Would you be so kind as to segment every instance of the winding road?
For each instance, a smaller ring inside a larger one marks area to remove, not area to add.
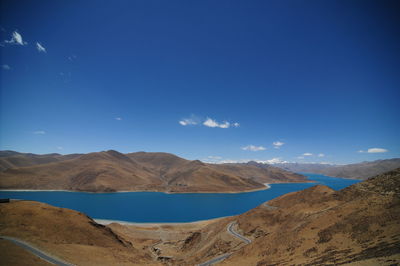
[[[247,244],[249,244],[253,241],[249,239],[238,233],[234,231],[233,226],[234,226],[236,222],[232,222],[228,225],[227,230],[228,232],[233,235],[240,239]]]
[[[73,266],[73,264],[70,264],[54,257],[49,255],[42,251],[23,241],[15,238],[4,236],[0,236],[0,239],[8,240],[30,252],[40,258],[52,264],[63,266]]]
[[[227,227],[227,232],[243,241],[246,245],[251,243],[253,241],[247,238],[235,231],[234,231],[233,227],[236,223],[236,221],[232,221],[234,222],[229,223]],[[223,254],[210,260],[200,264],[197,265],[199,266],[209,266],[224,260],[225,259],[229,257],[233,253],[226,253],[224,254]]]

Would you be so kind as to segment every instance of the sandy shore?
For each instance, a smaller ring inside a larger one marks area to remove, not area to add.
[[[230,217],[232,216],[223,216],[225,217],[221,217],[203,220],[196,221],[190,222],[175,222],[155,223],[140,223],[124,221],[117,220],[99,219],[93,219],[96,223],[104,225],[108,225],[114,223],[116,223],[124,225],[131,225],[141,227],[152,227],[166,225],[177,225],[175,226],[182,225],[195,225],[206,224],[212,222],[214,222],[224,218]]]

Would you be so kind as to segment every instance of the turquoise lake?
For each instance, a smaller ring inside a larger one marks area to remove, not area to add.
[[[168,222],[189,222],[214,218],[235,215],[243,213],[269,200],[290,192],[302,190],[317,184],[324,184],[336,190],[338,190],[361,181],[352,179],[334,178],[316,174],[302,173],[315,183],[272,184],[270,189],[260,191],[240,193],[200,193],[168,194],[160,192],[132,192],[110,193],[96,193],[48,191],[29,192],[15,191],[0,191],[0,198],[9,198],[29,200],[33,200],[50,204],[56,206],[76,210],[84,213],[95,219],[103,219],[145,223],[143,222],[148,222],[163,223]]]

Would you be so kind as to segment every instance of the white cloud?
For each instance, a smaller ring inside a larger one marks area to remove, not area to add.
[[[388,152],[388,150],[383,148],[370,148],[365,152],[369,153],[383,153]],[[360,152],[364,152],[365,151],[358,151]]]
[[[219,124],[219,127],[222,128],[229,128],[230,127],[230,123],[226,121],[222,122],[224,123]]]
[[[303,156],[312,156],[314,154],[310,153],[303,153]]]
[[[256,161],[252,159],[224,159],[222,160],[211,162],[212,163],[218,164],[231,163],[246,163],[250,161]]]
[[[232,123],[227,121],[219,122],[214,119],[208,117],[204,120],[194,115],[193,115],[189,118],[184,118],[178,121],[179,124],[183,126],[194,125],[202,125],[207,127],[216,128],[221,128],[226,129],[232,127],[238,127],[241,125],[240,124],[236,122]]]
[[[42,135],[46,134],[46,132],[42,130],[37,130],[39,131],[34,131],[33,134]]]
[[[116,117],[115,120],[120,121],[123,119],[120,117]]]
[[[209,118],[207,118],[203,123],[203,125],[209,127],[214,128],[218,127],[219,128],[224,128],[224,129],[228,128],[232,126],[235,127],[239,127],[240,125],[239,123],[235,122],[236,123],[231,123],[227,121],[222,121],[224,122],[220,123],[213,119]]]
[[[218,162],[216,162],[217,164],[232,163],[245,163],[249,161],[247,160],[238,160],[224,159],[226,160],[222,160]]]
[[[36,42],[36,47],[39,52],[43,52],[46,53],[47,52],[45,47],[44,47],[38,42]]]
[[[298,156],[297,159],[304,159],[304,156]]]
[[[273,142],[273,144],[274,148],[278,149],[285,144],[284,142],[277,141]]]
[[[269,164],[286,163],[290,163],[287,161],[283,160],[280,158],[274,158],[265,160],[253,159],[222,159],[220,156],[219,158],[221,159],[208,159],[202,160],[203,162],[208,163],[218,164],[233,163],[247,163],[251,161],[252,161],[263,164]],[[210,156],[213,157],[215,156]]]
[[[383,153],[388,152],[388,150],[383,148],[369,148],[369,149],[365,151],[366,150],[360,150],[357,152],[362,153]]]
[[[214,120],[210,118],[207,118],[207,120],[203,122],[203,126],[204,125],[208,127],[219,127],[219,124]]]
[[[5,40],[5,43],[19,45],[23,45],[21,46],[27,45],[27,42],[24,42],[22,38],[21,34],[20,34],[16,31],[15,30],[12,34],[12,36],[10,40]]]
[[[180,119],[179,124],[181,124],[183,126],[191,125],[195,125],[197,124],[197,120],[196,122],[193,118],[186,118],[181,120]]]
[[[270,164],[286,163],[287,163],[289,162],[281,159],[282,158],[276,157],[278,158],[274,158],[267,160],[257,160],[255,161],[259,163]]]
[[[59,146],[55,147],[59,150],[63,150],[63,147]]]
[[[4,64],[1,66],[3,70],[10,70],[11,69],[9,65],[5,64]]]
[[[261,151],[266,150],[266,148],[262,146],[259,146],[249,145],[241,148],[242,150],[255,151]]]
[[[208,159],[219,160],[223,158],[219,156],[218,156],[209,156],[207,157]]]
[[[320,153],[316,156],[320,157],[324,157],[326,155],[322,153]]]

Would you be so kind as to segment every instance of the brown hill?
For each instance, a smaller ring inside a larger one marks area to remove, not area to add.
[[[192,192],[194,187],[196,192],[223,191],[227,191],[227,187],[229,188],[228,192],[235,191],[242,191],[260,189],[264,187],[262,184],[254,181],[250,178],[231,171],[227,171],[220,165],[215,165],[207,164],[197,160],[192,161],[186,160],[171,154],[165,153],[150,153],[141,152],[128,154],[129,157],[151,169],[158,174],[159,178],[164,181],[166,186],[169,187],[171,192]]]
[[[336,192],[325,186],[316,186],[303,191],[286,194],[267,203],[270,207],[263,205],[237,217],[239,228],[245,236],[253,239],[252,243],[244,247],[221,264],[226,265],[317,265],[359,263],[366,265],[393,265],[400,262],[400,168]]]
[[[312,173],[323,174],[328,176],[337,177],[359,179],[365,180],[371,177],[393,170],[400,167],[400,158],[392,158],[394,159],[379,160],[368,162],[364,162],[352,164],[344,165],[317,164],[288,163],[276,164],[276,166],[289,171],[298,172],[307,172]]]
[[[212,166],[225,172],[233,174],[246,178],[250,178],[260,183],[270,183],[293,182],[307,182],[307,178],[305,176],[298,174],[276,167],[266,164],[259,163],[255,162],[250,162],[243,164],[239,163],[235,164],[231,163],[223,164],[217,164]]]
[[[349,187],[340,191],[334,191],[328,187],[319,185],[302,191],[286,194],[241,215],[209,221],[200,228],[191,227],[189,231],[182,225],[153,225],[154,228],[141,228],[127,225],[128,229],[113,227],[129,239],[146,236],[153,238],[160,256],[172,256],[169,262],[173,265],[196,265],[226,254],[233,254],[220,265],[342,265],[397,265],[400,261],[400,169],[399,169]],[[234,230],[253,241],[248,245],[227,231],[227,226],[234,221],[238,222]]]
[[[214,191],[227,191],[223,188],[228,185],[234,189],[230,191],[242,191],[263,188],[260,184],[267,183],[292,182],[307,182],[306,177],[298,174],[283,170],[279,168],[262,164],[257,165],[243,164],[208,164],[197,160],[191,161],[178,157],[172,154],[164,153],[153,153],[139,152],[127,154],[127,156],[151,169],[158,174],[161,179],[165,181],[168,186],[174,186],[174,191],[191,191],[191,187],[197,187],[199,191],[209,191],[209,185],[213,184],[215,188]],[[203,184],[208,184],[205,188]]]
[[[21,201],[0,204],[0,234],[19,238],[40,248],[64,260],[80,265],[124,265],[128,264],[148,265],[165,259],[167,265],[195,265],[227,253],[233,254],[220,265],[379,265],[397,265],[400,261],[400,169],[398,169],[338,191],[319,185],[302,191],[285,194],[241,215],[193,224],[127,226],[114,224],[109,227],[99,225],[84,214],[35,202]],[[234,221],[238,222],[234,230],[253,241],[249,244],[245,243],[227,231],[227,225]],[[0,248],[12,248],[12,254],[22,255],[33,264],[36,259],[0,241]],[[11,261],[7,252],[6,261]]]
[[[62,161],[75,158],[80,156],[80,154],[75,154],[63,155],[55,153],[51,154],[46,154],[40,155],[29,153],[20,153],[12,151],[0,151],[0,172],[6,170],[10,168],[16,168],[21,167],[32,166],[40,164],[44,164],[53,162]]]
[[[0,265],[9,266],[9,265],[18,266],[30,265],[39,266],[49,266],[54,265],[34,255],[28,251],[11,242],[7,240],[0,239],[0,250],[2,254],[0,262]]]
[[[17,238],[26,242],[48,253],[68,262],[78,265],[152,265],[153,261],[151,255],[148,251],[140,250],[124,239],[113,232],[110,228],[96,223],[92,219],[81,213],[72,210],[54,207],[46,204],[28,201],[17,201],[13,202],[0,204],[0,235]],[[23,250],[16,250],[15,253],[24,255],[28,260],[24,262],[26,266],[30,260],[34,264],[34,258],[28,254],[24,254]],[[13,261],[9,256],[8,251],[2,250],[2,260]],[[0,248],[4,246],[8,248],[10,244],[0,244]]]
[[[159,190],[162,182],[157,178],[155,178],[152,172],[124,155],[114,151],[90,153],[73,159],[28,167],[24,167],[6,170],[0,174],[0,187],[4,189],[12,188],[25,189],[58,189],[63,190],[94,191],[139,190],[146,190],[150,189]]]
[[[112,150],[104,152],[98,152],[69,157],[65,155],[62,160],[25,167],[11,168],[0,173],[0,189],[36,189],[90,191],[94,192],[111,191],[156,191],[179,192],[239,192],[266,188],[262,183],[271,182],[289,182],[304,181],[306,177],[275,168],[266,169],[247,165],[220,165],[206,164],[196,160],[191,161],[166,153],[147,153],[143,152],[124,154]]]

